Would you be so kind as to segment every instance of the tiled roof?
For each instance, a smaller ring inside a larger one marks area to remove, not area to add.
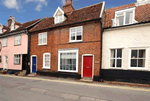
[[[27,27],[35,23],[41,19],[37,19],[32,21],[26,22],[20,25],[20,27],[15,30],[12,31],[11,32],[9,27],[8,30],[3,34],[7,34],[19,31],[26,29],[26,27]],[[19,23],[18,22],[18,24],[19,24]]]
[[[150,21],[150,4],[146,4],[146,5],[137,6],[135,10],[135,20],[139,22],[139,23],[142,22]],[[132,4],[129,4],[121,6],[111,8],[106,10],[105,26],[105,28],[110,27],[112,27],[112,20],[115,16],[115,12],[116,10],[120,10],[128,8],[135,7],[136,6],[135,3],[130,3]]]
[[[59,24],[54,24],[54,18],[52,18],[54,17],[46,18],[38,24],[31,29],[30,32],[41,30],[54,27],[65,25],[76,23],[86,21],[100,18],[100,15],[103,3],[99,3],[97,4],[83,8],[76,10],[75,10],[70,14],[68,15],[66,20],[63,22]]]

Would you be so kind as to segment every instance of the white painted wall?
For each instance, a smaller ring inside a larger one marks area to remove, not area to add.
[[[126,70],[139,70],[150,71],[150,24],[144,24],[139,26],[140,25],[133,26],[122,28],[112,29],[110,30],[106,29],[103,34],[103,39],[102,62],[102,69],[109,69],[110,67],[110,49],[117,48],[123,48],[122,51],[122,62],[123,60],[122,68],[119,69]],[[129,68],[130,66],[130,58],[131,50],[129,50],[134,48],[142,48],[146,49],[146,58],[145,69],[134,69]]]

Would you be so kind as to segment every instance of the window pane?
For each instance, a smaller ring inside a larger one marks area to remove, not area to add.
[[[71,36],[71,40],[75,40],[75,36]]]
[[[71,30],[71,34],[73,32],[75,32],[75,28],[72,28]]]
[[[137,59],[131,59],[131,67],[137,67]]]
[[[139,50],[139,58],[145,58],[145,50]]]
[[[80,36],[77,36],[77,40],[81,40],[82,38],[81,34]]]
[[[122,66],[122,62],[121,64],[122,60],[121,59],[117,59],[117,67],[121,67]]]
[[[73,65],[73,70],[76,70],[76,65]]]
[[[117,20],[117,25],[121,26],[122,25],[123,25],[124,20],[124,16],[121,16],[116,18]]]
[[[138,59],[138,67],[145,67],[145,59]]]
[[[115,59],[111,59],[111,60],[110,64],[111,62],[110,67],[115,67]]]
[[[132,17],[133,13],[131,12],[127,12],[126,15],[126,24],[128,24],[132,23]]]
[[[131,53],[131,58],[134,58],[132,59],[137,58],[137,50],[132,50]]]
[[[82,32],[81,27],[77,27],[76,30],[77,32],[81,32],[81,30]]]
[[[122,49],[117,49],[117,58],[122,58]]]
[[[112,49],[111,52],[111,58],[115,58],[115,49]]]

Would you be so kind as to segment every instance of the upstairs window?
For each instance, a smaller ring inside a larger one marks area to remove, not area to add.
[[[115,12],[116,26],[119,26],[126,25],[134,23],[135,12],[135,8],[131,8],[133,9],[129,9],[118,11]]]
[[[14,41],[14,45],[21,45],[21,35],[17,35],[19,36],[15,36]]]
[[[64,15],[59,15],[61,16],[56,16],[55,19],[55,24],[63,22],[64,19]]]
[[[81,26],[77,27],[70,28],[70,42],[75,42],[82,41],[83,29],[83,27]]]
[[[0,63],[2,63],[2,56],[0,56]]]
[[[7,38],[3,39],[3,47],[6,47],[7,45]]]
[[[2,34],[3,30],[1,28],[0,30],[0,34]]]
[[[38,45],[47,45],[47,32],[43,32],[45,33],[39,33],[38,36]]]

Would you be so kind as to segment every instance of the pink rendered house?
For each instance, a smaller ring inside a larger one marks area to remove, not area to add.
[[[31,36],[28,34],[28,30],[34,26],[42,20],[43,19],[39,19],[27,22],[22,24],[18,22],[16,22],[14,17],[10,16],[9,20],[8,21],[8,25],[7,27],[1,24],[0,25],[0,69],[7,69],[9,71],[13,71],[13,72],[25,70],[28,70],[28,64],[29,60],[28,55],[29,57],[28,52],[29,52],[28,45],[30,41],[28,36]]]

